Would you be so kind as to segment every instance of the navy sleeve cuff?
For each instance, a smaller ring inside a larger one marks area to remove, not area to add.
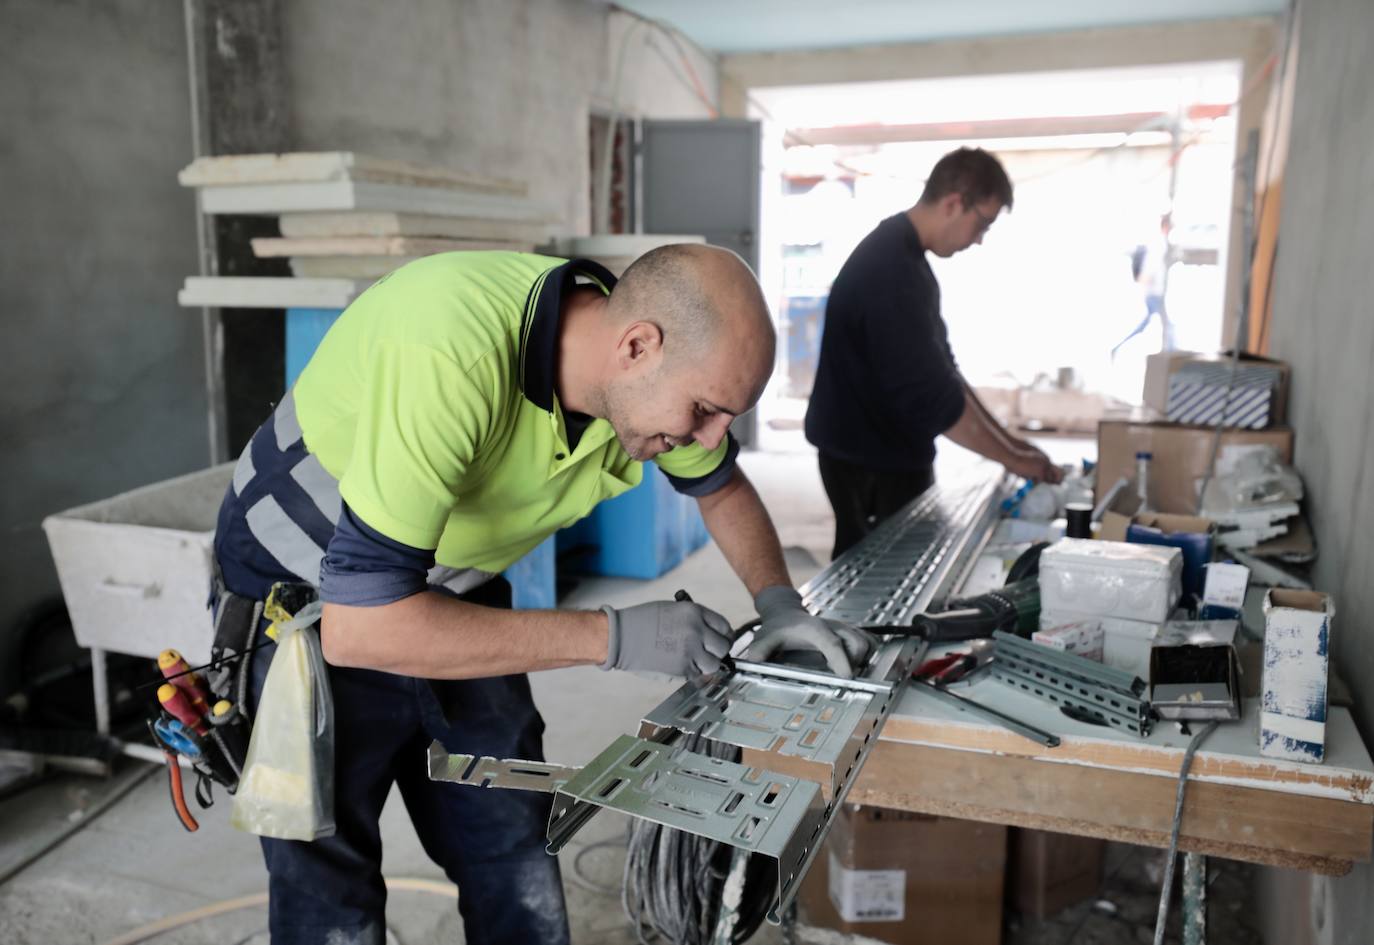
[[[389,538],[367,525],[345,504],[321,566],[320,597],[324,602],[354,606],[379,606],[408,597],[425,589],[427,574],[435,562],[434,551],[412,547]]]
[[[706,496],[724,487],[732,479],[740,446],[731,433],[727,431],[727,451],[721,462],[715,470],[701,477],[678,477],[664,472],[670,483],[677,492],[695,498]]]

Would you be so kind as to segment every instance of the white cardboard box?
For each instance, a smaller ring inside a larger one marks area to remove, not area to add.
[[[1273,589],[1267,591],[1264,600],[1265,628],[1260,729],[1261,755],[1317,763],[1323,762],[1328,699],[1329,633],[1335,606],[1330,596],[1322,592]]]
[[[1181,596],[1182,555],[1179,548],[1111,541],[1083,539],[1064,539],[1048,547],[1041,556],[1040,575],[1042,610],[1119,618],[1157,624],[1166,620]]]
[[[208,661],[212,636],[211,617],[207,607],[212,573],[212,544],[218,510],[231,479],[234,463],[226,463],[52,515],[43,521],[76,638],[80,645],[139,656],[155,657],[165,648],[176,648],[194,665]]]
[[[1094,622],[1102,629],[1101,652],[1098,658],[1105,665],[1132,673],[1148,681],[1149,653],[1161,624],[1111,617],[1095,616],[1063,611],[1041,611],[1041,626],[1079,622]]]
[[[1032,641],[1065,652],[1102,663],[1104,634],[1101,619],[1088,617],[1070,620],[1061,620],[1052,616],[1048,619],[1043,611],[1040,620],[1040,629],[1032,635]]]

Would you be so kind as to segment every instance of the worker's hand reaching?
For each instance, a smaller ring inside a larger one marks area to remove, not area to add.
[[[1059,483],[1064,479],[1064,471],[1052,462],[1044,452],[1025,440],[1016,439],[1012,459],[1004,465],[1009,471],[1024,478],[1038,482]]]
[[[685,677],[712,673],[718,671],[730,649],[732,631],[729,622],[718,613],[689,601],[658,601],[620,609],[602,607],[609,620],[608,655],[601,669],[643,670]]]
[[[791,587],[778,585],[763,589],[755,598],[755,605],[760,617],[760,627],[746,654],[748,659],[763,662],[786,650],[814,650],[822,655],[833,674],[846,678],[853,676],[853,667],[864,663],[877,643],[872,636],[857,628],[813,615],[804,607],[800,594]]]

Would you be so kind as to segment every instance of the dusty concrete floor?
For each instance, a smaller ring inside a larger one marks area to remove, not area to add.
[[[202,814],[199,833],[184,834],[169,811],[164,775],[131,761],[110,782],[64,774],[0,802],[0,876],[64,829],[88,817],[92,822],[0,885],[0,944],[104,945],[158,920],[264,892],[265,878],[255,839],[229,828],[225,802]],[[579,764],[633,724],[672,689],[671,681],[577,668],[532,676],[536,696],[548,724],[546,752],[551,760]],[[1044,922],[1007,917],[1005,941],[1010,945],[1109,945],[1149,942],[1159,883],[1147,874],[1156,852],[1114,845],[1102,898],[1114,906],[1114,914],[1086,902]],[[828,554],[832,525],[811,453],[796,438],[791,452],[745,455],[744,462],[778,523],[796,583],[808,580]],[[636,939],[622,913],[617,892],[624,849],[616,842],[626,827],[616,816],[604,813],[591,822],[561,856],[575,942],[627,945]],[[576,607],[664,598],[682,586],[738,624],[753,616],[750,601],[713,545],[706,547],[665,577],[651,582],[611,579],[586,579],[569,592],[562,603]],[[451,892],[401,888],[392,891],[387,919],[393,941],[405,944],[464,940]],[[145,940],[183,945],[266,944],[266,906],[256,903],[191,923]],[[393,794],[383,814],[384,874],[391,880],[444,881],[441,872],[425,857],[398,797]],[[1258,942],[1246,923],[1248,882],[1245,868],[1215,860],[1211,902],[1212,943]],[[770,944],[784,940],[781,931],[766,926],[753,941]],[[98,814],[102,800],[123,793],[119,799]]]

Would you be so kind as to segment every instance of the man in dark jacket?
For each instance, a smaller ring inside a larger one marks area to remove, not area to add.
[[[819,364],[805,423],[806,438],[818,448],[822,480],[837,519],[833,556],[841,554],[887,517],[934,484],[935,438],[941,434],[1029,479],[1057,482],[1063,475],[1038,448],[1006,431],[988,411],[958,371],[940,311],[939,286],[926,259],[927,251],[945,259],[979,242],[1003,209],[1012,207],[1012,185],[999,161],[982,149],[962,148],[944,156],[932,170],[919,201],[908,210],[883,220],[854,250],[835,279],[828,300]]]

